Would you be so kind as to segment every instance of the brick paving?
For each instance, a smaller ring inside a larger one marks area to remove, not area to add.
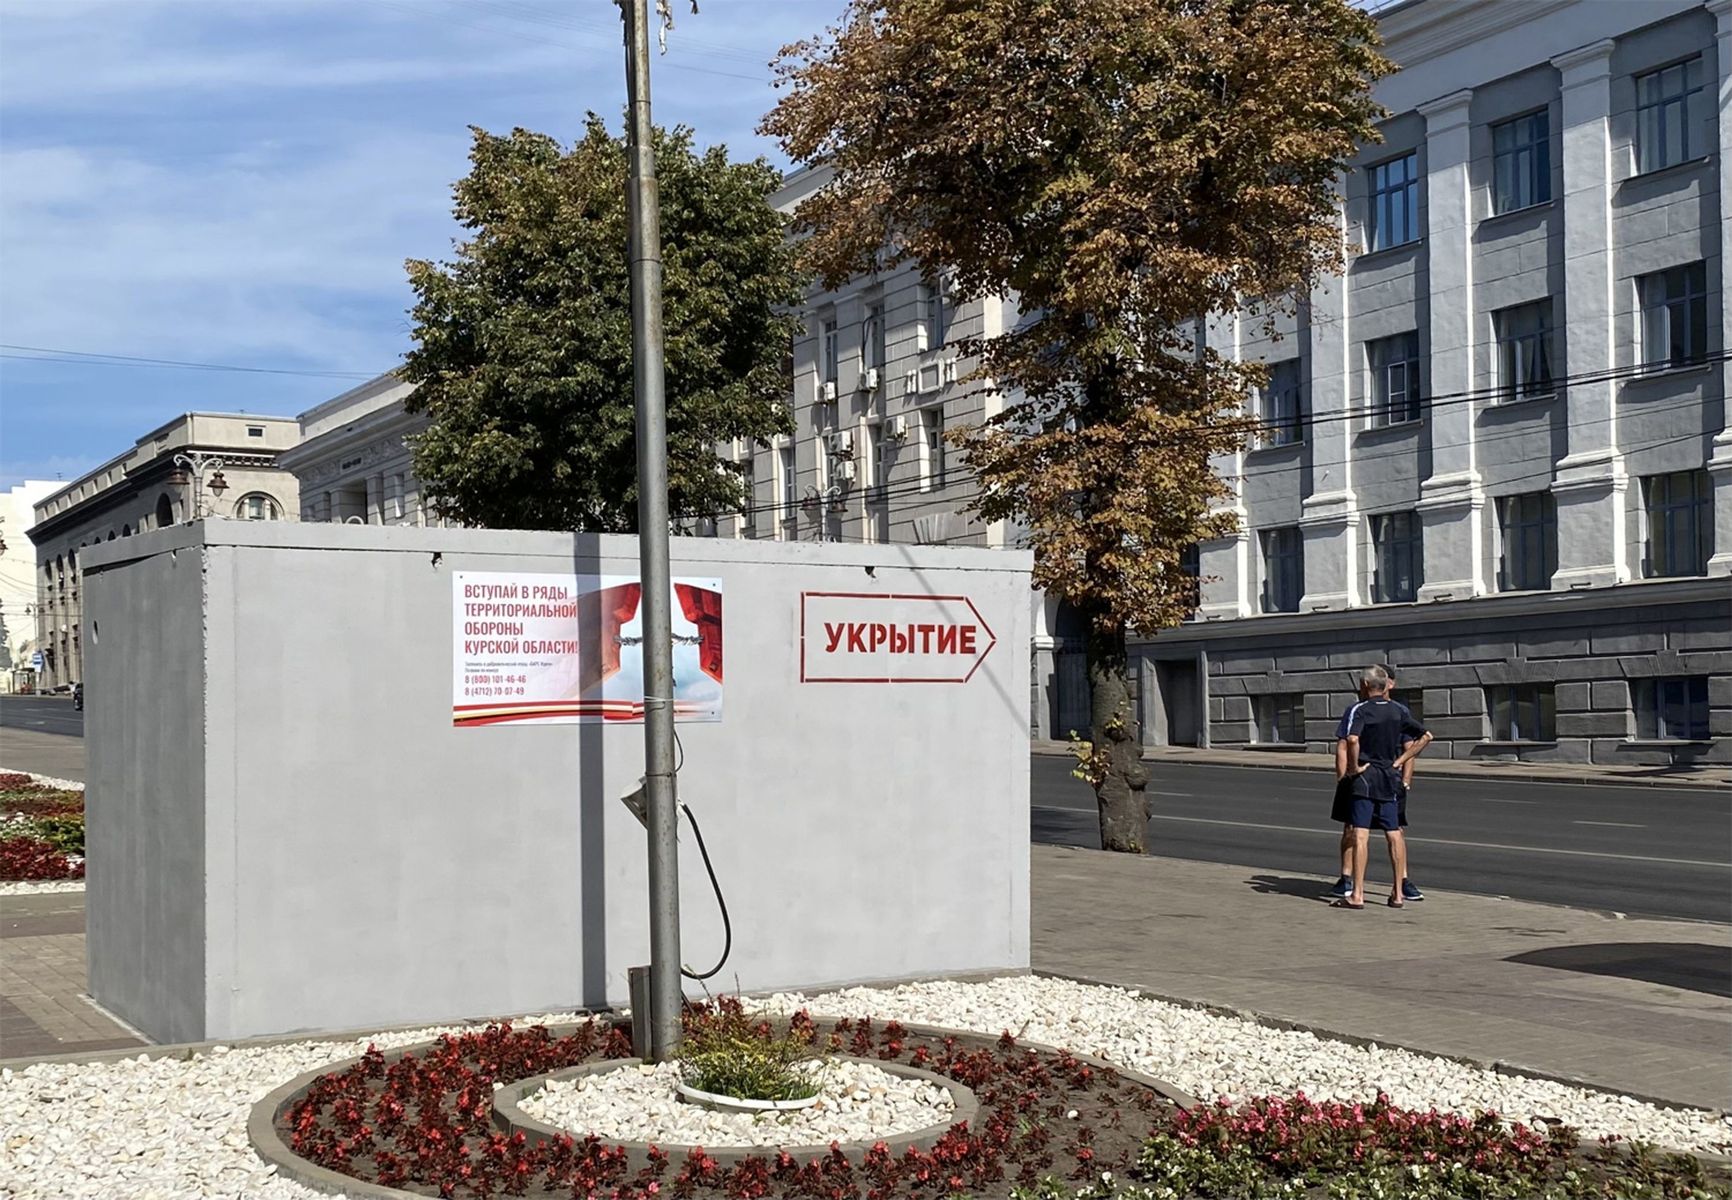
[[[1327,880],[1282,876],[1260,869],[1032,846],[1032,955],[1034,968],[1145,988],[1153,993],[1258,1013],[1326,1031],[1553,1075],[1678,1103],[1732,1109],[1732,927],[1717,924],[1629,919],[1518,901],[1430,892],[1428,901],[1397,911],[1376,906],[1357,913],[1332,909],[1317,898]],[[144,1044],[85,999],[82,893],[0,898],[0,1058],[19,1058],[123,1048]]]
[[[87,999],[84,927],[84,898],[81,892],[0,897],[0,1058],[30,1058],[64,1053],[119,1049],[147,1044],[108,1016]]]

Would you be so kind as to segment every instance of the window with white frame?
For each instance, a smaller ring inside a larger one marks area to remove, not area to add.
[[[1265,613],[1298,612],[1304,584],[1303,547],[1301,532],[1297,525],[1260,531],[1259,537],[1263,562],[1263,578],[1260,610]]]
[[[791,444],[780,447],[777,452],[777,481],[780,498],[780,517],[782,525],[792,523],[797,517],[799,504],[795,447]]]
[[[821,322],[820,333],[820,350],[821,382],[834,383],[839,379],[839,337],[837,323],[834,317],[828,317]]]
[[[920,411],[921,437],[921,491],[928,491],[945,485],[946,465],[943,406],[933,405]]]
[[[866,465],[866,500],[870,503],[883,503],[886,499],[886,486],[888,482],[888,470],[886,462],[886,439],[882,422],[876,420],[867,423],[864,430],[865,444],[865,453],[862,458]]]
[[[1548,202],[1551,198],[1551,181],[1549,113],[1543,110],[1493,125],[1493,213],[1500,214]]]
[[[1703,156],[1707,153],[1706,107],[1709,101],[1704,92],[1704,70],[1702,56],[1636,76],[1636,155],[1638,172],[1650,172]]]
[[[1257,739],[1260,744],[1285,745],[1304,745],[1305,739],[1304,694],[1294,694],[1264,695],[1256,698],[1257,720]]]
[[[944,280],[940,279],[922,282],[919,289],[919,325],[920,349],[924,351],[941,349],[947,342],[949,314]]]
[[[1654,369],[1680,367],[1703,361],[1707,353],[1708,312],[1705,263],[1699,262],[1640,276],[1637,280],[1642,322],[1643,364]]]
[[[1423,580],[1422,526],[1417,511],[1408,511],[1375,515],[1370,518],[1373,556],[1372,598],[1374,603],[1397,603],[1414,601]]]
[[[867,306],[862,324],[862,366],[866,369],[883,369],[886,361],[886,336],[884,318],[884,307],[881,301]]]
[[[247,520],[278,520],[278,509],[274,499],[261,493],[254,493],[242,497],[237,503],[235,512],[237,517]]]
[[[1419,238],[1417,154],[1411,153],[1367,168],[1368,196],[1365,247],[1368,252],[1383,250],[1415,241]]]
[[[1633,681],[1632,690],[1636,721],[1636,736],[1641,739],[1658,740],[1707,740],[1709,736],[1708,678],[1704,676],[1650,678]]]
[[[1712,484],[1707,470],[1690,470],[1646,477],[1643,481],[1647,531],[1645,574],[1651,578],[1697,576],[1705,575],[1714,540],[1713,518],[1714,514]]]
[[[1498,508],[1501,542],[1500,546],[1499,591],[1535,591],[1549,589],[1558,565],[1556,503],[1550,492],[1534,492],[1499,498]]]
[[[1500,398],[1504,403],[1550,395],[1554,392],[1552,302],[1548,299],[1504,309],[1492,314],[1496,344]]]
[[[1366,353],[1371,375],[1370,386],[1370,423],[1374,426],[1383,426],[1418,420],[1421,416],[1419,346],[1417,331],[1366,342]]]
[[[1524,741],[1550,742],[1555,740],[1555,699],[1553,686],[1549,684],[1516,684],[1484,688],[1492,740],[1513,742]]]
[[[1261,437],[1263,446],[1276,446],[1298,443],[1304,438],[1301,360],[1294,358],[1270,364],[1268,382],[1261,390],[1259,397],[1259,417],[1263,427]]]

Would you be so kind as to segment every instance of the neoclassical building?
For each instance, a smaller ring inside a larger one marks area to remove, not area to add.
[[[269,520],[292,518],[300,509],[296,479],[279,467],[279,456],[299,439],[299,426],[291,418],[242,414],[187,413],[142,436],[132,448],[36,502],[29,537],[36,555],[36,644],[44,658],[39,687],[60,690],[82,680],[82,630],[80,551],[90,545],[198,518]]]
[[[280,465],[298,477],[302,520],[394,525],[426,525],[443,523],[427,504],[412,469],[412,450],[408,440],[427,425],[426,415],[405,413],[403,404],[414,387],[388,372],[299,415],[300,444],[283,456]]]

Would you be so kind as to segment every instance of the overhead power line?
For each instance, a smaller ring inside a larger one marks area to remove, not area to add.
[[[379,373],[288,368],[164,359],[12,344],[0,343],[0,358],[31,362],[47,362],[73,365],[157,368],[282,375],[324,378],[363,380],[373,378]]]

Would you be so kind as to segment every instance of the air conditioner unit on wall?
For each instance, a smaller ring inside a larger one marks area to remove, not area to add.
[[[834,403],[837,399],[837,384],[833,381],[823,381],[820,386],[819,398],[822,403]]]
[[[887,427],[889,437],[898,442],[906,441],[909,433],[907,416],[903,415],[898,415],[890,418]]]
[[[835,478],[845,482],[852,482],[856,478],[857,468],[855,463],[852,459],[840,458],[834,462],[833,473]]]
[[[827,446],[830,453],[834,456],[844,459],[851,458],[854,452],[854,440],[852,431],[844,430],[833,431],[827,435]]]
[[[868,391],[876,391],[881,385],[881,370],[877,367],[868,367],[863,374],[863,388]]]

